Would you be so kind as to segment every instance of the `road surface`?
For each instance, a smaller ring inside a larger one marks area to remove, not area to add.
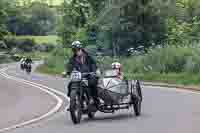
[[[57,113],[51,116],[36,123],[12,130],[6,132],[11,133],[100,133],[105,132],[116,133],[120,133],[124,132],[129,133],[190,133],[200,133],[200,94],[196,92],[192,92],[184,90],[178,90],[174,88],[153,87],[149,86],[144,86],[143,91],[144,99],[142,105],[142,115],[136,118],[134,114],[133,110],[124,110],[117,112],[114,114],[109,114],[97,113],[95,120],[88,120],[87,117],[84,117],[80,125],[73,125],[70,119],[69,114],[64,111],[64,108],[60,109]],[[20,71],[15,65],[11,65],[9,69],[5,72],[10,75],[32,81],[55,89],[61,92],[65,93],[64,85],[65,83],[65,79],[38,74],[32,74],[28,76]],[[15,90],[12,86],[12,84],[16,84],[12,81],[5,81],[10,83],[11,86],[4,86],[10,89]],[[57,95],[64,100],[64,107],[67,103],[67,100],[63,96]]]

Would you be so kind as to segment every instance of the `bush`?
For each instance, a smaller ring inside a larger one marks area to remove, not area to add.
[[[0,41],[0,49],[7,49],[7,46],[4,41]]]
[[[51,44],[47,43],[49,44],[44,43],[42,44],[41,44],[34,46],[34,49],[41,52],[51,52],[55,47],[55,45]]]
[[[140,73],[149,72],[168,73],[184,73],[182,72],[195,73],[200,72],[200,49],[198,48],[177,47],[175,47],[169,46],[171,47],[159,48],[151,50],[147,54],[143,56],[131,57],[127,59],[122,59],[123,67],[124,65],[124,70],[128,73]]]
[[[29,52],[33,51],[34,50],[34,46],[36,45],[35,41],[32,39],[18,39],[10,37],[6,38],[5,42],[8,48],[8,49],[17,48],[24,51]]]

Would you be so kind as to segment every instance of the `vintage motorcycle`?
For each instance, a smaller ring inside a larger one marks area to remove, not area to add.
[[[118,78],[117,78],[116,74],[112,70],[108,70],[104,75],[99,77],[98,88],[98,97],[100,101],[99,105],[94,105],[96,104],[90,102],[92,97],[90,97],[89,92],[88,81],[87,77],[90,75],[97,75],[94,73],[82,73],[78,71],[72,71],[70,78],[70,82],[68,88],[70,99],[69,111],[70,113],[71,119],[74,124],[76,124],[80,123],[83,114],[84,115],[88,115],[89,118],[94,118],[96,112],[99,111],[105,113],[113,113],[118,110],[123,109],[128,109],[131,107],[133,107],[136,116],[139,116],[141,114],[142,92],[141,88],[140,83],[138,80],[134,81],[122,80]]]

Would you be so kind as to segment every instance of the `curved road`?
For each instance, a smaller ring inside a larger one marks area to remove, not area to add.
[[[37,123],[33,124],[20,128],[13,130],[7,132],[10,133],[67,133],[100,133],[104,132],[123,133],[121,132],[131,133],[135,132],[136,133],[200,133],[200,94],[184,90],[177,90],[174,88],[168,89],[170,88],[144,86],[143,91],[144,99],[142,105],[142,115],[137,118],[134,115],[133,110],[125,111],[127,110],[120,111],[113,114],[108,114],[98,113],[94,120],[88,120],[86,116],[83,120],[80,125],[73,125],[70,119],[69,114],[66,114],[63,109],[58,112],[54,115]],[[10,75],[14,76],[28,80],[45,85],[49,87],[55,88],[59,91],[65,93],[64,87],[65,79],[37,74],[33,74],[28,76],[18,70],[15,65],[12,65],[7,72]],[[68,102],[65,100],[65,104]]]

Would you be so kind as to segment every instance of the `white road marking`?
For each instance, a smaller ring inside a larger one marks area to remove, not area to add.
[[[62,92],[52,88],[45,86],[41,84],[35,83],[27,80],[21,79],[11,76],[10,76],[4,72],[9,69],[7,68],[5,68],[1,71],[5,74],[4,75],[11,77],[15,79],[18,79],[25,82],[36,85],[49,90],[50,91],[51,91],[65,98],[65,99],[69,100],[69,99],[66,94]]]
[[[65,94],[56,90],[52,88],[47,87],[43,85],[38,84],[28,81],[21,79],[11,76],[10,76],[4,72],[9,68],[5,68],[0,70],[0,75],[1,75],[8,79],[14,80],[18,82],[22,83],[35,87],[48,94],[55,98],[57,101],[57,105],[51,110],[47,113],[39,117],[22,123],[11,126],[6,128],[0,129],[0,132],[4,132],[10,130],[22,127],[26,125],[28,125],[41,120],[57,112],[61,107],[63,103],[63,100],[54,93],[56,93],[60,95],[65,97]],[[44,89],[45,88],[47,89]]]

